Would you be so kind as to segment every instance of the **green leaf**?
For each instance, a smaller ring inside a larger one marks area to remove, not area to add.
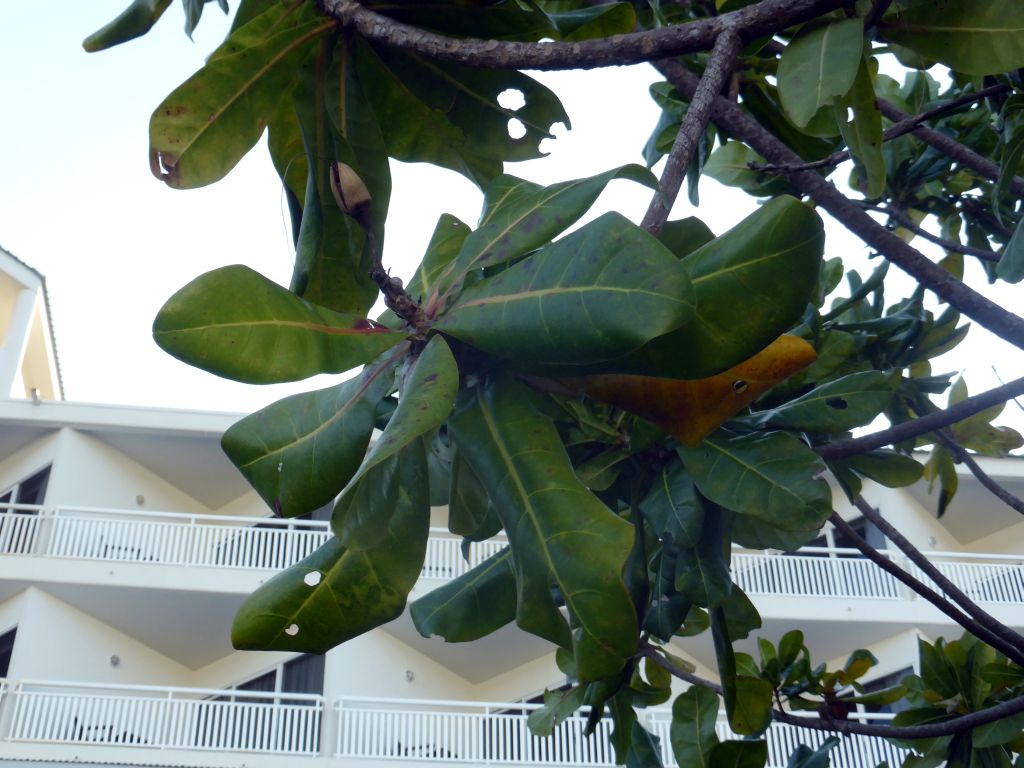
[[[555,728],[582,706],[586,688],[582,686],[575,686],[566,691],[557,690],[553,691],[544,690],[544,706],[529,713],[527,720],[527,724],[531,732],[536,736],[546,738],[552,735]]]
[[[173,356],[191,365],[227,378],[250,383],[270,383],[300,380],[319,373],[338,373],[369,362],[404,339],[405,335],[376,325],[360,316],[339,313],[311,304],[245,266],[234,265],[214,270],[198,277],[173,295],[162,307],[153,323],[153,336],[159,346]]]
[[[704,507],[694,487],[692,479],[681,464],[673,462],[665,466],[653,483],[647,495],[639,504],[640,511],[658,537],[670,536],[673,542],[684,547],[695,547],[699,541],[704,518]]]
[[[726,625],[727,634],[734,641],[744,639],[755,629],[761,628],[762,624],[761,616],[752,602],[747,596],[737,585],[733,584],[731,590],[721,605]]]
[[[739,188],[755,196],[765,196],[779,193],[787,188],[786,182],[782,179],[772,177],[749,168],[751,163],[765,164],[765,159],[744,143],[734,140],[729,140],[713,151],[704,168],[704,173],[722,184]]]
[[[721,605],[728,597],[733,586],[729,571],[722,516],[721,511],[715,510],[705,516],[699,541],[694,549],[687,548],[679,550],[677,558],[675,584],[677,590],[689,601],[705,607],[715,607]]]
[[[425,553],[429,524],[426,465],[422,444],[415,441],[399,457],[399,499],[388,524],[387,536],[377,547],[360,552],[348,550],[333,538],[308,557],[269,580],[245,600],[235,617],[232,629],[232,642],[238,650],[275,650],[320,653],[398,617],[404,609],[408,593],[418,579]]]
[[[361,463],[373,430],[377,404],[391,390],[398,356],[404,353],[404,347],[366,368],[359,376],[334,387],[287,397],[235,423],[223,435],[221,442],[224,452],[270,507],[281,516],[292,517],[313,511],[334,499]]]
[[[826,466],[811,449],[792,435],[779,432],[743,435],[735,435],[720,429],[696,448],[676,447],[701,494],[725,508],[755,518],[783,531],[810,531],[819,529],[832,510],[831,495],[827,482],[820,477]]]
[[[653,337],[671,331],[692,316],[694,303],[686,271],[678,259],[654,238],[617,213],[608,213],[533,255],[470,288],[465,289],[456,304],[438,318],[434,327],[494,356],[536,369],[549,364],[568,371],[620,358],[636,350]]]
[[[661,757],[660,740],[641,726],[639,722],[632,722],[630,743],[625,762],[626,768],[662,768],[663,764]]]
[[[790,630],[783,635],[778,644],[778,656],[780,667],[784,670],[791,666],[796,660],[800,652],[804,646],[804,638],[803,633],[799,630]]]
[[[95,52],[112,47],[144,35],[151,29],[171,4],[171,0],[134,0],[129,6],[112,21],[96,32],[87,37],[83,42],[83,48],[88,52]]]
[[[336,26],[335,20],[319,17],[296,24],[282,24],[264,41],[229,55],[219,56],[215,52],[209,63],[172,92],[155,110],[150,122],[150,166],[155,176],[174,188],[183,189],[203,186],[223,178],[257,142],[283,94],[287,93],[295,75],[295,65],[315,41]],[[275,11],[285,18],[286,8],[279,5]],[[231,35],[244,35],[248,27],[243,27]],[[223,45],[233,45],[231,36]],[[298,20],[302,14],[291,14]]]
[[[492,537],[500,530],[501,524],[489,495],[470,465],[464,460],[460,451],[453,450],[449,497],[449,529],[453,533],[474,540],[482,540]]]
[[[564,11],[548,12],[548,17],[557,28],[563,41],[572,41],[606,37],[632,32],[636,22],[636,16],[632,4],[625,2],[613,2],[600,5],[588,6]]]
[[[884,193],[886,184],[886,165],[882,150],[883,138],[882,116],[878,106],[872,78],[867,62],[862,59],[848,97],[836,111],[836,120],[863,182],[862,191],[867,198],[878,198]],[[853,123],[847,123],[845,116],[847,102],[853,113]]]
[[[427,314],[432,316],[443,310],[447,302],[461,286],[464,277],[471,271],[506,263],[544,246],[579,219],[593,204],[610,181],[617,178],[629,179],[657,190],[657,180],[647,169],[634,165],[626,165],[588,178],[563,182],[545,187],[507,175],[496,178],[485,190],[484,210],[479,227],[466,238],[457,258],[438,276],[434,295],[426,307]]]
[[[416,300],[421,301],[427,297],[434,291],[437,278],[459,253],[466,239],[472,232],[469,226],[450,214],[442,214],[439,218],[423,258],[407,288],[407,292]]]
[[[705,223],[696,217],[688,217],[666,222],[658,236],[659,240],[678,258],[683,258],[714,239],[715,235]]]
[[[1015,0],[962,0],[953,3],[919,2],[904,10],[905,3],[894,5],[891,13],[884,17],[878,28],[881,35],[887,40],[910,49],[929,60],[941,62],[956,71],[968,75],[981,75],[1003,73],[1024,66],[1024,6]]]
[[[746,741],[729,740],[719,743],[711,753],[710,768],[764,768],[768,758],[768,749],[766,740]]]
[[[442,336],[434,336],[415,360],[400,385],[400,395],[398,405],[387,426],[365,456],[360,466],[342,492],[342,497],[354,488],[362,476],[378,464],[404,448],[419,437],[432,431],[443,423],[453,408],[459,384],[459,374],[457,365],[449,347]]]
[[[1019,283],[1024,277],[1024,217],[1022,217],[1015,228],[1013,234],[1001,252],[999,261],[996,268],[996,274],[1001,279],[1014,284]]]
[[[833,434],[846,431],[869,423],[889,405],[899,381],[898,375],[888,374],[877,371],[868,371],[852,374],[822,384],[809,392],[774,409],[756,413],[758,423],[815,434]]]
[[[479,639],[501,628],[516,618],[516,586],[510,550],[505,548],[465,573],[414,601],[410,607],[412,620],[420,634],[425,637],[439,635],[447,642],[465,642]]]
[[[787,763],[787,768],[829,768],[829,752],[840,743],[838,737],[833,736],[826,739],[814,750],[806,745],[800,744],[791,754]],[[875,768],[889,768],[884,761]]]
[[[850,468],[862,475],[890,488],[905,487],[911,485],[921,479],[924,467],[916,460],[911,457],[888,450],[878,450],[834,462]]]
[[[784,531],[761,519],[745,514],[735,516],[731,535],[734,543],[747,548],[756,550],[773,549],[789,552],[795,551],[817,537],[817,529],[798,531]]]
[[[780,100],[789,118],[799,127],[806,126],[821,107],[834,103],[836,99],[845,95],[853,85],[861,59],[864,33],[862,19],[855,18],[835,21],[820,26],[808,24],[787,46],[779,61],[777,77]]]
[[[191,39],[194,31],[200,21],[204,7],[209,2],[213,2],[214,0],[183,0],[186,19],[185,26],[186,35]],[[229,10],[227,0],[216,0],[222,11],[227,14]]]
[[[380,124],[390,156],[406,162],[428,162],[460,172],[482,187],[502,172],[502,161],[521,161],[541,157],[540,141],[552,137],[550,130],[557,123],[569,124],[569,119],[556,95],[531,77],[513,70],[479,69],[431,60],[393,48],[375,48],[360,41],[356,61],[357,72]],[[498,102],[498,95],[509,89],[521,92],[526,104],[515,110],[503,107]],[[509,120],[518,120],[526,133],[515,140],[509,133]]]
[[[720,703],[718,695],[708,687],[701,685],[693,685],[675,699],[672,709],[672,720],[670,728],[670,739],[673,753],[677,765],[696,768],[710,768],[710,759],[712,751],[719,742],[715,729]]]
[[[682,262],[689,274],[699,308],[695,320],[650,342],[620,365],[624,372],[671,378],[702,378],[717,374],[753,356],[800,320],[815,287],[824,245],[823,223],[815,211],[791,197],[783,196],[770,201],[726,233],[687,256]]]
[[[635,612],[622,576],[633,542],[633,527],[608,509],[578,481],[553,422],[532,407],[528,390],[505,377],[467,392],[449,422],[454,442],[490,493],[509,538],[517,584],[517,623],[521,628],[574,651],[580,681],[598,680],[618,672],[633,654],[638,635]],[[577,631],[571,631],[553,598],[551,587],[557,585]]]
[[[1020,713],[980,726],[972,731],[972,743],[975,748],[993,747],[1007,743],[1018,737],[1024,729],[1024,713]]]

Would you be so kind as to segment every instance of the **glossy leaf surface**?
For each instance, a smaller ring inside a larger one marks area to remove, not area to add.
[[[449,422],[456,445],[489,491],[510,542],[517,583],[517,624],[526,630],[573,650],[580,680],[596,680],[619,671],[634,650],[637,637],[635,614],[622,575],[633,541],[633,527],[613,513],[578,481],[552,422],[532,407],[527,390],[505,378],[468,392]],[[578,629],[573,633],[552,599],[551,585],[557,585]]]
[[[218,269],[200,276],[173,295],[162,307],[153,324],[153,338],[166,352],[192,365],[228,378],[251,383],[273,383],[299,380],[320,373],[338,373],[369,362],[404,339],[405,335],[376,325],[359,316],[342,314],[311,304],[245,266],[237,265]]]
[[[888,406],[892,399],[899,381],[898,377],[878,371],[865,371],[834,379],[777,408],[756,414],[759,422],[778,427],[818,434],[832,434],[850,430],[869,423]]]

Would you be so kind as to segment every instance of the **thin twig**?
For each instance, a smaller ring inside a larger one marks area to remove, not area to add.
[[[844,441],[815,447],[817,454],[827,461],[846,458],[922,435],[953,424],[991,407],[1024,393],[1024,377],[974,396],[969,397],[949,407],[865,436]]]
[[[921,124],[984,98],[1013,90],[1009,85],[999,84],[969,93],[914,116],[909,116],[895,123],[883,133],[883,142],[889,141],[913,131]],[[751,170],[772,173],[784,173],[802,170],[814,170],[834,166],[851,158],[848,148],[833,153],[824,158],[814,161],[797,164],[784,165],[750,163]]]
[[[990,367],[995,377],[1001,384],[1005,384],[1005,383],[999,374],[994,364]],[[1015,398],[1011,398],[1012,402],[1021,410],[1024,411],[1024,405],[1022,405],[1020,401]]]
[[[942,238],[917,225],[905,212],[900,209],[891,206],[877,209],[881,212],[885,213],[898,222],[900,226],[949,251],[957,252],[984,260],[996,262],[1000,260],[999,254],[974,247],[960,244],[956,242]]]
[[[1024,500],[1010,492],[985,472],[966,449],[957,442],[951,432],[945,429],[936,430],[937,437],[950,452],[956,462],[964,464],[984,487],[1006,504],[1020,514],[1024,514]]]
[[[742,44],[739,34],[731,29],[726,29],[718,37],[696,91],[683,118],[667,161],[657,190],[640,225],[656,237],[666,222],[686,174],[690,162],[698,148],[710,118],[711,105],[732,72]]]
[[[871,545],[834,511],[829,519],[833,526],[852,542],[863,555],[961,626],[984,642],[999,650],[1018,663],[1024,658],[1014,645],[973,618],[964,610],[901,568]],[[869,506],[859,495],[854,502],[863,513],[863,506]]]
[[[659,648],[644,641],[640,643],[638,655],[643,656],[650,659],[674,676],[693,685],[701,685],[710,688],[721,695],[723,691],[722,686],[709,680],[700,677],[676,665],[662,654]]]
[[[992,181],[999,180],[1000,166],[987,159],[946,135],[927,126],[919,125],[912,131],[917,138],[946,155],[961,165]],[[877,102],[880,110],[885,117],[894,121],[902,121],[911,117],[887,100],[879,98]],[[1024,196],[1024,179],[1016,175],[1011,182],[1011,191],[1018,196]]]
[[[791,184],[831,214],[833,218],[940,298],[1000,337],[1024,350],[1024,319],[971,288],[880,224],[855,205],[831,183],[814,172],[797,171],[785,174]],[[769,162],[782,165],[803,163],[802,159],[780,140],[748,115],[737,104],[718,96],[712,108],[712,120],[726,132],[751,147]],[[696,75],[675,61],[660,61],[654,64],[685,98],[692,98],[699,81]]]
[[[945,576],[893,526],[887,521],[862,497],[858,496],[854,500],[855,505],[867,519],[901,551],[930,579],[938,586],[948,598],[971,617],[986,632],[978,637],[1000,651],[1015,662],[1024,665],[1024,637],[997,620],[979,606]],[[986,637],[986,635],[995,636],[998,642]]]
[[[662,28],[584,41],[539,43],[449,37],[406,24],[368,9],[355,0],[318,0],[322,10],[371,41],[422,55],[437,60],[481,68],[550,70],[583,69],[631,64],[711,49],[719,35],[727,29],[735,30],[745,42],[773,34],[795,24],[813,19],[847,4],[848,0],[764,0],[731,13]]]

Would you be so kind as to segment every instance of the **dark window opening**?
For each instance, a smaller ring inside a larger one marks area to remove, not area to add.
[[[864,694],[873,693],[899,685],[903,678],[914,673],[913,669],[908,667],[864,684]],[[874,704],[868,704],[862,705],[866,713],[897,713],[911,708],[912,704],[902,697],[900,700],[893,703],[880,705]]]
[[[0,636],[0,678],[5,678],[8,674],[14,646],[17,629],[15,628]]]
[[[0,495],[0,552],[10,554],[27,554],[33,551],[38,521],[32,518],[38,515],[38,510],[13,509],[9,506],[2,505],[41,505],[44,501],[51,468],[47,466],[26,479],[21,481]]]

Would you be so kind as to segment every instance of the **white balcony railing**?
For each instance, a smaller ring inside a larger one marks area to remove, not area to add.
[[[586,710],[567,719],[548,739],[531,735],[526,723],[529,713],[541,705],[523,704],[345,697],[335,701],[339,719],[335,758],[350,758],[506,764],[614,766],[614,752],[609,740],[612,725],[608,717],[601,720],[593,736],[585,737]],[[899,765],[905,752],[879,739],[860,736],[845,736],[831,752],[831,765],[837,768],[873,768],[885,759],[889,765]],[[773,725],[766,734],[769,752],[767,768],[784,768],[792,751],[801,743],[817,748],[830,734],[788,725]],[[653,710],[641,714],[643,724],[660,739],[663,765],[676,765],[669,738],[671,711]],[[715,727],[720,740],[737,738],[722,718]],[[888,715],[863,715],[864,719],[888,719]]]
[[[25,681],[14,683],[9,694],[14,706],[7,741],[65,744],[89,744],[174,749],[319,755],[323,697],[305,694],[284,694],[193,688],[175,688]]]
[[[0,506],[0,553],[75,559],[243,569],[281,570],[308,556],[330,537],[329,523],[317,521],[64,507],[51,508],[27,505]],[[798,555],[737,550],[732,554],[732,572],[738,585],[751,595],[855,599],[914,600],[916,595],[853,549],[805,548]],[[928,557],[944,575],[977,602],[1024,604],[1024,557],[968,553],[929,553]],[[460,539],[439,528],[432,527],[421,577],[439,581],[458,577],[508,544],[503,538],[470,544],[466,560]],[[927,579],[899,553],[887,552],[886,556],[927,583]]]

